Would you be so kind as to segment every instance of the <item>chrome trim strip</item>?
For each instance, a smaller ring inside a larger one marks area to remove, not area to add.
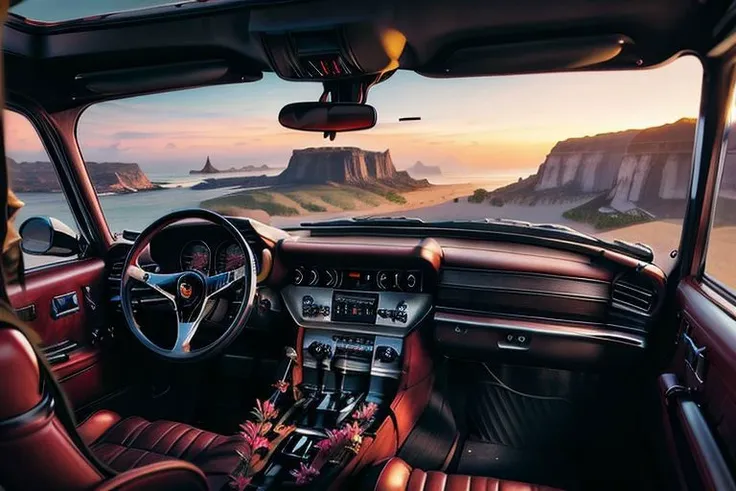
[[[504,319],[480,316],[472,316],[440,312],[436,312],[433,319],[439,323],[457,324],[462,326],[479,327],[496,330],[513,331],[520,331],[535,334],[560,337],[577,338],[598,342],[614,343],[644,349],[646,345],[645,337],[603,329],[597,329],[572,326],[526,322],[516,322]]]
[[[542,297],[569,299],[587,301],[599,303],[609,303],[609,297],[562,292],[557,292],[542,290],[534,290],[506,287],[475,286],[469,285],[449,284],[445,283],[440,286],[441,289],[453,289],[467,291],[471,291],[477,293],[504,293]]]

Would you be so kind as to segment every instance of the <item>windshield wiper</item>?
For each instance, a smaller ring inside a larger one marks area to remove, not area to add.
[[[402,216],[366,216],[364,217],[354,217],[329,220],[314,222],[307,222],[301,223],[301,226],[307,227],[322,226],[334,226],[357,225],[408,225],[427,224],[421,218]]]

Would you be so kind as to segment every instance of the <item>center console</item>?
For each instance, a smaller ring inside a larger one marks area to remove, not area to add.
[[[404,337],[425,318],[431,309],[431,295],[424,291],[422,274],[419,270],[327,269],[299,267],[294,270],[292,283],[282,290],[284,303],[297,325],[305,329],[301,349],[302,358],[303,390],[318,401],[316,415],[306,423],[317,429],[341,424],[357,402],[367,401],[379,404],[389,400],[395,394],[402,371]]]

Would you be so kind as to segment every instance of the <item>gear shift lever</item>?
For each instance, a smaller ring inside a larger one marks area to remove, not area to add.
[[[288,361],[286,368],[282,377],[277,384],[284,384],[291,373],[292,367],[296,362],[298,357],[296,350],[292,347],[289,346],[285,348],[285,355]],[[281,391],[277,389],[271,398],[274,403],[278,398],[281,393]]]
[[[335,356],[332,360],[331,369],[335,378],[335,391],[332,404],[335,409],[339,409],[342,401],[345,378],[345,372],[343,366],[345,360],[340,357]]]
[[[309,353],[317,362],[318,390],[318,394],[321,395],[324,393],[324,360],[332,358],[332,348],[330,345],[315,341],[308,346],[307,350]]]

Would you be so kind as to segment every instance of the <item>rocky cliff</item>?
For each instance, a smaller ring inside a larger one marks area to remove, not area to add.
[[[628,211],[635,208],[643,208],[658,212],[663,206],[663,201],[682,200],[686,198],[691,169],[695,129],[695,120],[683,119],[671,124],[642,130],[632,139],[622,160],[615,184],[608,197],[612,208],[621,211]]]
[[[366,151],[356,147],[324,147],[294,150],[287,167],[279,176],[279,182],[283,184],[320,184],[328,182],[350,184],[388,183],[399,184],[421,183],[413,179],[404,171],[400,172],[396,170],[388,150],[381,152]]]
[[[148,178],[137,163],[97,162],[86,162],[87,168],[91,179],[98,193],[121,193],[155,189],[158,188]],[[10,158],[6,158],[6,163],[10,177],[12,189],[17,192],[58,192],[62,190],[55,170],[50,162],[17,162]]]
[[[613,187],[624,154],[629,143],[638,132],[634,130],[616,133],[602,134],[589,137],[567,139],[558,143],[554,146],[537,173],[539,178],[535,188],[538,191],[563,187],[568,187],[573,190],[585,193],[605,191]]]
[[[685,199],[689,180],[695,128],[695,119],[682,119],[674,123],[645,129],[602,134],[588,137],[568,139],[557,143],[540,166],[537,173],[516,186],[510,186],[498,191],[506,200],[523,199],[532,200],[541,196],[567,197],[586,196],[605,193],[607,206],[617,211],[624,212],[639,209],[659,215],[669,215],[668,204]]]

